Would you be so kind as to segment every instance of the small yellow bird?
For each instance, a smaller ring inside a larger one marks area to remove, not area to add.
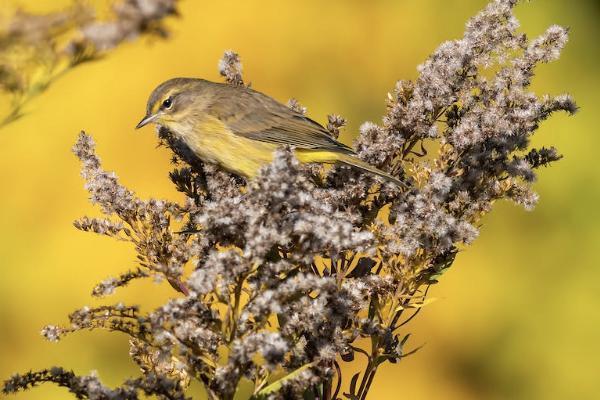
[[[201,160],[219,165],[224,169],[248,178],[256,177],[261,166],[272,163],[274,150],[279,146],[288,145],[294,148],[295,155],[299,162],[341,164],[367,171],[400,185],[404,185],[400,180],[359,159],[351,148],[335,140],[322,125],[278,102],[271,97],[249,88],[191,78],[176,78],[164,82],[155,89],[148,100],[146,114],[136,127],[140,128],[150,123],[155,123],[168,129],[188,146]]]

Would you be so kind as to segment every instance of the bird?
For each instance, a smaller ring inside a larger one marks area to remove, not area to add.
[[[401,180],[360,159],[352,148],[336,140],[321,124],[294,110],[267,95],[243,85],[235,85],[196,78],[173,78],[162,83],[155,88],[148,99],[145,116],[137,125],[136,130],[151,123],[166,128],[186,145],[202,161],[215,164],[231,173],[250,179],[257,176],[262,166],[270,164],[278,147],[289,146],[294,149],[294,155],[302,163],[323,163],[349,166],[380,177],[397,185],[405,185]]]

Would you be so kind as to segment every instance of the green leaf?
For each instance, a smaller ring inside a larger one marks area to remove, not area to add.
[[[312,367],[316,362],[312,362],[304,365],[281,378],[275,381],[258,392],[254,397],[256,399],[261,399],[265,398],[270,394],[279,391],[284,383],[288,380],[293,379],[298,376],[304,371]]]
[[[406,308],[420,308],[428,305],[437,300],[437,298],[428,298],[423,301],[418,303],[411,303],[407,305],[406,304]]]

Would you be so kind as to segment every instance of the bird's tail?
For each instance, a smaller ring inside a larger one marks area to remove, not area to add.
[[[379,169],[356,157],[355,155],[346,153],[320,150],[301,150],[297,149],[295,154],[299,161],[309,163],[324,163],[339,164],[357,168],[380,177],[386,181],[391,182],[401,187],[407,187],[407,185],[399,179]]]
[[[378,176],[382,178],[386,181],[391,182],[401,187],[406,187],[407,185],[399,179],[386,172],[385,172],[350,154],[340,154],[337,162],[340,164],[347,165],[373,174]]]

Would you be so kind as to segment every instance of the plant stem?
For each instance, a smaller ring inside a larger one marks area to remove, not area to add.
[[[363,392],[365,389],[368,380],[374,367],[372,358],[370,356],[369,361],[367,367],[365,371],[361,380],[361,383],[357,394],[357,398],[359,399],[363,399]]]
[[[377,367],[374,367],[372,371],[369,376],[367,383],[361,396],[361,397],[358,398],[361,400],[365,400],[368,392],[372,383],[377,370]]]
[[[332,397],[331,396],[331,400],[336,400],[338,395],[341,388],[342,378],[342,372],[339,363],[336,361],[334,361],[334,365],[336,369],[337,379],[336,389],[335,390]]]
[[[323,383],[323,387],[322,398],[324,400],[330,400],[331,398],[332,385],[333,381],[333,375],[332,377],[328,379]]]
[[[231,315],[232,322],[231,323],[231,329],[230,333],[229,342],[234,340],[237,329],[237,323],[241,296],[244,279],[244,277],[240,277],[237,283],[235,288],[234,299],[234,306]]]

